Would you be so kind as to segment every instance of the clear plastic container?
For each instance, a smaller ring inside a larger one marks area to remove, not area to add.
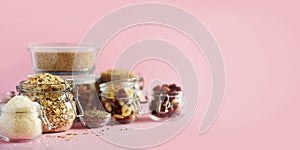
[[[46,116],[51,124],[52,124],[52,128],[50,129],[45,125],[43,125],[43,132],[60,132],[64,131],[69,130],[72,126],[76,117],[76,116],[81,116],[83,112],[79,111],[79,115],[77,115],[76,106],[82,109],[77,97],[78,96],[73,93],[77,94],[77,93],[72,80],[66,80],[64,84],[27,84],[22,81],[17,87],[17,91],[22,95],[26,96],[34,102],[38,102],[41,106],[45,108]]]
[[[99,47],[95,44],[81,44],[79,45],[75,43],[31,43],[28,48],[31,53],[33,66],[33,70],[37,73],[43,72],[47,72],[53,74],[69,74],[74,73],[72,74],[88,72],[93,72],[95,68],[95,63]]]

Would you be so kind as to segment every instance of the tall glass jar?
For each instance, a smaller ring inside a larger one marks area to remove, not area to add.
[[[73,81],[69,80],[65,80],[65,84],[28,84],[23,81],[17,86],[17,90],[21,96],[22,95],[26,96],[34,102],[38,102],[45,110],[46,116],[53,127],[50,129],[45,125],[42,126],[43,132],[58,132],[65,131],[71,128],[73,124],[76,117],[76,105],[75,101],[80,105],[78,102],[77,95],[73,95],[75,89],[73,85]]]
[[[127,79],[125,80],[121,80],[103,83],[99,85],[100,89],[101,103],[107,112],[111,113],[112,119],[113,120],[123,124],[129,123],[135,121],[137,113],[137,112],[141,110],[140,103],[137,97],[136,93],[136,89],[134,88],[135,80],[133,79]]]

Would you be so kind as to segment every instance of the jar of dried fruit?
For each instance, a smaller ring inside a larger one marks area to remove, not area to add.
[[[171,117],[174,118],[178,117],[181,113],[181,109],[183,105],[182,96],[183,96],[181,88],[175,84],[167,85],[169,84],[163,84],[162,86],[158,85],[159,86],[154,87],[151,95],[150,110],[150,118],[155,121],[161,121],[167,119]]]
[[[20,83],[17,87],[17,91],[22,95],[26,96],[34,102],[38,102],[41,106],[45,108],[46,116],[51,124],[52,124],[52,128],[48,130],[47,126],[43,125],[43,132],[58,132],[65,131],[71,128],[73,124],[76,117],[76,105],[81,106],[77,99],[77,95],[73,96],[78,92],[74,92],[75,88],[72,80],[64,80],[57,76],[52,75],[47,73],[42,73],[44,74],[39,74],[34,76],[25,81],[20,82]]]
[[[134,87],[135,82],[131,79],[127,79],[125,80],[121,80],[103,83],[99,85],[100,89],[101,103],[107,112],[111,113],[112,119],[113,120],[123,124],[132,122],[136,119],[137,111],[138,111],[140,107],[140,103],[137,99],[136,91]]]

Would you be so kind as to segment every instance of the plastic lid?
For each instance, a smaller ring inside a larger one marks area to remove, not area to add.
[[[70,79],[74,80],[75,84],[86,84],[95,83],[97,78],[98,78],[100,77],[96,74],[82,74],[78,75],[61,75],[60,77],[64,78],[65,79]]]
[[[45,51],[50,50],[55,51],[55,50],[72,51],[74,52],[74,50],[83,51],[94,51],[99,49],[100,47],[100,46],[94,43],[84,43],[80,44],[76,43],[31,43],[28,45],[28,49],[31,50],[41,50]]]

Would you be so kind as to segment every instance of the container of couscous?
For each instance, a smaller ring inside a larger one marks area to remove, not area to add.
[[[32,43],[27,47],[31,53],[33,66],[33,70],[37,73],[46,72],[53,74],[76,74],[89,73],[94,71],[95,67],[95,63],[99,47],[95,44],[91,43],[80,44],[72,43]]]
[[[28,98],[24,96],[16,96],[12,97],[8,96],[1,98],[0,113],[0,138],[7,142],[24,142],[31,141],[39,137],[42,133],[42,128],[43,122],[47,127],[49,129],[52,127],[45,115],[42,106],[35,102],[33,102]]]

